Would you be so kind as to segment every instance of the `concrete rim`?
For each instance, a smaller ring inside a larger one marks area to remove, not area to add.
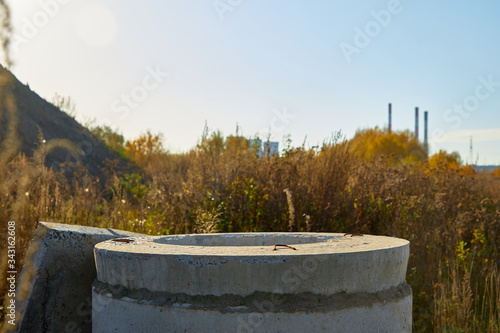
[[[131,237],[126,239],[110,240],[98,245],[95,249],[105,249],[109,251],[125,252],[139,254],[149,253],[157,255],[182,254],[204,256],[218,255],[231,256],[249,255],[264,256],[291,255],[330,254],[340,254],[384,250],[408,246],[410,241],[393,237],[367,235],[355,236],[337,233],[230,233],[208,234],[194,234],[166,236]],[[274,244],[290,245],[297,250],[279,246],[274,252]]]

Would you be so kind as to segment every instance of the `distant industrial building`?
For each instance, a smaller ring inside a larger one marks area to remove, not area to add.
[[[250,148],[254,148],[260,151],[262,147],[262,140],[260,139],[250,139],[248,140],[250,147]]]
[[[271,156],[275,155],[279,155],[279,142],[275,142],[265,141],[264,144],[263,151],[264,155],[268,155]]]
[[[250,148],[256,149],[256,152],[258,157],[269,156],[279,155],[279,142],[267,141],[265,141],[262,145],[262,140],[260,139],[251,139],[249,140]]]

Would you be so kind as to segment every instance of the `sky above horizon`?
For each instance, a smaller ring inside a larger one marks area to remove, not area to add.
[[[350,139],[358,129],[388,126],[388,103],[392,103],[392,130],[415,130],[415,106],[420,110],[419,138],[423,141],[423,112],[429,111],[429,142],[431,154],[441,150],[458,151],[465,162],[470,162],[470,137],[473,141],[472,163],[500,165],[500,11],[500,2],[406,0],[374,1],[222,0],[189,1],[159,0],[144,1],[116,0],[10,0],[14,32],[11,48],[14,64],[11,69],[18,79],[50,102],[54,94],[70,96],[76,105],[77,118],[81,123],[95,118],[96,124],[105,124],[117,129],[129,140],[149,130],[164,133],[164,146],[172,152],[186,151],[195,146],[205,125],[226,135],[235,134],[237,124],[241,135],[252,137],[257,134],[281,142],[289,134],[294,146],[316,147],[338,130]]]

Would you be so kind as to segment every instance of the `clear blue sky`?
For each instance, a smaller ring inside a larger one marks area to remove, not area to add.
[[[481,164],[500,164],[500,3],[493,1],[392,1],[219,0],[191,1],[157,0],[152,1],[108,0],[10,0],[16,34],[13,44],[14,74],[43,97],[50,100],[55,93],[74,98],[78,120],[92,119],[119,129],[126,138],[133,138],[149,129],[164,134],[166,147],[173,152],[189,150],[199,140],[205,123],[212,129],[220,129],[225,135],[234,134],[237,122],[246,137],[271,130],[271,139],[282,142],[283,136],[290,134],[294,145],[301,146],[307,134],[307,145],[314,147],[340,129],[349,139],[358,128],[387,127],[387,104],[393,103],[393,130],[414,129],[414,107],[420,107],[420,138],[423,138],[423,111],[429,110],[430,149],[432,153],[440,150],[459,151],[464,160],[469,160],[469,138],[474,137],[474,160]]]

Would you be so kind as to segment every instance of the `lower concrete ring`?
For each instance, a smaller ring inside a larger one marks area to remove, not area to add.
[[[319,297],[315,295],[292,295],[258,294],[242,298],[229,296],[217,297],[188,297],[180,295],[157,293],[153,294],[145,291],[126,291],[97,282],[93,288],[93,333],[119,332],[124,333],[149,332],[147,333],[182,332],[200,333],[209,332],[284,332],[288,333],[319,332],[346,332],[350,333],[381,332],[403,333],[412,331],[412,300],[411,289],[406,283],[398,287],[393,287],[386,291],[373,294],[361,293],[348,295],[344,293],[328,297]]]

